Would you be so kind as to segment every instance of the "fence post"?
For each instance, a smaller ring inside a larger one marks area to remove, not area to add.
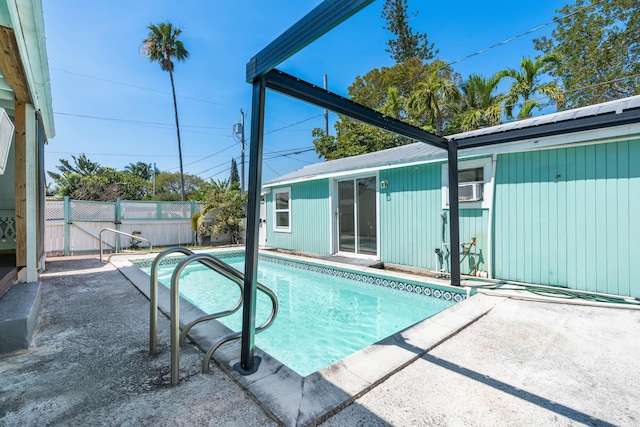
[[[121,202],[120,198],[117,198],[115,204],[114,203],[115,213],[115,229],[119,231],[121,230]],[[118,253],[121,248],[122,248],[121,243],[121,235],[116,233],[116,242],[115,253]]]
[[[69,196],[64,196],[63,208],[64,214],[64,256],[70,256],[70,236],[71,214],[71,209]]]
[[[191,219],[196,212],[195,207],[195,201],[193,200],[190,201],[191,207],[191,214],[189,218],[189,228],[191,229]],[[195,231],[193,230],[191,230],[192,237],[192,246],[195,246],[196,242],[195,236],[196,236]]]

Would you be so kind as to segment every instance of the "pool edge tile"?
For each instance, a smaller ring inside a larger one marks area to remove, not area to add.
[[[437,314],[376,343],[306,377],[302,377],[258,348],[255,353],[263,358],[260,368],[254,375],[243,376],[233,370],[233,365],[239,361],[239,342],[228,344],[220,348],[214,355],[215,362],[269,414],[283,424],[289,426],[316,424],[324,420],[417,359],[488,312],[506,298],[477,294]],[[146,296],[149,291],[149,280],[128,267],[132,265],[128,262],[118,262],[118,267],[129,280]],[[190,335],[200,348],[207,349],[210,344],[204,325],[197,325]],[[181,325],[199,313],[181,302]],[[168,303],[161,290],[159,301],[160,307]]]

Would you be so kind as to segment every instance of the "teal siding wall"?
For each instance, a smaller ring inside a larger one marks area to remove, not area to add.
[[[380,180],[389,180],[388,188],[380,190],[380,228],[381,250],[380,259],[384,262],[432,269],[436,268],[434,254],[436,248],[441,248],[442,240],[449,241],[449,214],[446,210],[446,221],[443,225],[442,212],[442,162],[380,171]],[[470,242],[472,236],[478,239],[477,261],[486,262],[488,218],[488,209],[467,209],[461,208],[460,242]],[[468,272],[469,259],[462,266],[462,272]],[[479,264],[479,269],[486,269],[485,264]]]
[[[576,289],[640,297],[640,275],[632,254],[640,237],[640,141],[636,140],[568,148],[502,155],[498,156],[494,218],[495,236],[495,276],[504,279],[563,286]]]
[[[321,254],[329,254],[331,249],[330,220],[331,220],[329,190],[328,179],[291,184],[291,233],[273,232],[273,191],[267,195],[266,201],[267,229],[267,245],[284,249]]]

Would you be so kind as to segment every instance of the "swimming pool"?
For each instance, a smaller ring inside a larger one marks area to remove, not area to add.
[[[261,254],[258,266],[258,280],[276,293],[280,303],[278,316],[270,328],[256,335],[255,342],[257,346],[302,376],[306,376],[351,354],[437,313],[464,299],[465,294],[425,286],[418,282],[402,281],[380,275],[372,275]],[[227,279],[198,264],[192,264],[182,272],[180,282],[180,295],[206,313],[224,310],[234,305],[240,294],[239,288]],[[161,264],[158,276],[159,282],[169,286],[174,267],[182,258],[168,258]],[[262,324],[269,315],[271,303],[265,295],[258,293],[256,325]],[[244,254],[239,252],[214,255],[240,271],[244,269]],[[219,320],[232,330],[241,330],[241,310],[233,315]],[[133,262],[149,274],[150,262]]]

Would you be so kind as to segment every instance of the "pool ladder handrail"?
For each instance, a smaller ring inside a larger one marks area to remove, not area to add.
[[[100,262],[103,263],[103,242],[102,237],[103,233],[107,231],[112,232],[118,235],[126,236],[139,241],[146,242],[148,245],[148,250],[144,255],[151,253],[152,247],[151,243],[148,239],[140,237],[140,236],[127,233],[117,230],[110,228],[103,228],[99,233],[99,244]],[[118,244],[117,246],[117,242],[114,248],[116,252],[109,256],[108,261],[109,262],[113,256],[118,254],[117,250]]]
[[[157,322],[158,300],[158,286],[157,277],[159,265],[164,258],[169,255],[175,253],[179,253],[189,256],[195,253],[184,247],[175,246],[177,247],[171,247],[159,253],[152,263],[150,278],[150,323],[149,354],[153,355],[157,354]],[[239,285],[241,293],[240,299],[232,309],[216,313],[211,314],[198,318],[186,325],[183,331],[180,335],[180,346],[183,346],[188,332],[195,325],[200,322],[213,319],[235,313],[242,306],[242,291],[244,287],[243,283]],[[204,263],[202,264],[215,270],[215,268]]]
[[[150,290],[149,294],[150,304],[150,316],[149,339],[149,355],[157,355],[157,323],[158,301],[158,280],[157,282],[158,269],[161,261],[169,255],[175,253],[179,253],[187,256],[193,254],[193,252],[186,248],[178,246],[174,246],[161,251],[152,262],[150,276]]]
[[[171,384],[176,386],[179,382],[179,346],[184,345],[188,331],[198,323],[232,314],[238,310],[242,304],[243,300],[244,274],[210,254],[203,253],[197,254],[184,247],[172,247],[163,251],[157,256],[152,265],[151,277],[150,304],[150,354],[156,354],[157,350],[157,270],[162,259],[172,253],[181,253],[188,256],[179,263],[173,271],[171,283],[171,308],[170,312],[171,328]],[[191,263],[196,261],[219,273],[237,284],[241,290],[240,300],[232,309],[200,317],[186,325],[181,334],[179,330],[179,280],[182,270]],[[274,321],[278,311],[278,300],[274,293],[262,284],[257,283],[257,288],[268,295],[272,303],[272,311],[265,323],[256,329],[256,334],[268,328]],[[241,337],[241,332],[234,332],[220,337],[207,352],[203,364],[203,373],[207,373],[209,369],[209,363],[214,351],[226,342]]]
[[[222,336],[216,340],[210,348],[205,354],[203,361],[202,372],[207,374],[209,371],[209,364],[214,352],[223,344],[236,339],[241,338],[243,332],[239,331],[237,332],[233,332]],[[255,332],[256,334],[263,331],[271,326],[277,315],[278,309],[278,301],[274,292],[270,289],[258,282],[256,288],[266,294],[271,300],[273,309],[269,318],[260,326],[256,328]]]

